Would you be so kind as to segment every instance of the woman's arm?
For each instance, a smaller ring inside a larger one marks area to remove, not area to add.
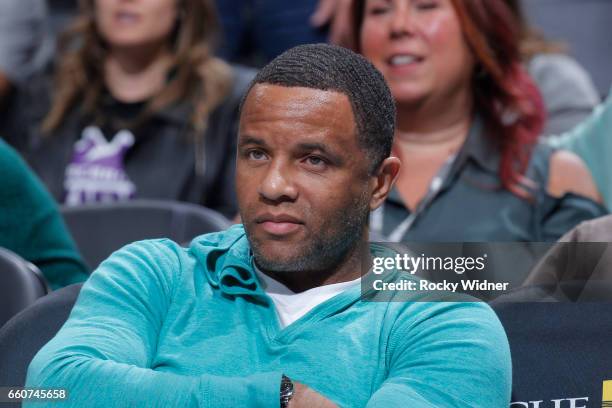
[[[612,209],[612,161],[610,157],[612,153],[612,88],[610,95],[604,103],[595,109],[589,118],[572,130],[563,134],[547,139],[550,145],[571,151],[579,156],[584,162],[590,171],[608,209]]]
[[[549,167],[549,176],[547,192],[554,197],[561,197],[567,193],[572,193],[589,198],[601,204],[602,199],[590,173],[583,161],[576,155],[568,151],[558,150],[551,155]]]

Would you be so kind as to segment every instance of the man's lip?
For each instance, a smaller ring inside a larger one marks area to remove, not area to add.
[[[263,230],[272,235],[277,235],[277,236],[290,234],[298,230],[304,222],[295,217],[287,214],[281,214],[275,215],[269,214],[265,214],[255,218],[255,222],[263,228]]]
[[[255,218],[255,222],[260,224],[266,222],[279,223],[283,223],[304,224],[301,220],[295,217],[288,214],[280,214],[276,215],[270,214],[264,214]]]
[[[263,230],[272,235],[281,236],[290,234],[296,231],[300,228],[302,224],[290,222],[278,222],[266,221],[259,224],[263,229]]]

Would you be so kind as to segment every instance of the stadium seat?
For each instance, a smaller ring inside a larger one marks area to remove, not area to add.
[[[612,20],[612,1],[608,0],[522,0],[530,21],[534,26],[540,29],[551,39],[562,41],[569,45],[569,53],[577,59],[587,70],[591,75],[602,97],[607,94],[612,83],[612,35],[610,35],[610,24]]]
[[[579,407],[602,407],[602,398],[605,381],[612,380],[612,344],[609,339],[612,332],[612,294],[610,285],[593,286],[589,294],[585,292],[584,282],[565,282],[555,288],[541,288],[527,287],[491,304],[501,321],[508,336],[512,356],[513,372],[512,408]],[[557,301],[561,298],[575,300],[579,294],[578,302]],[[542,301],[535,302],[538,292]]]
[[[25,310],[15,316],[0,329],[0,387],[11,386],[20,387],[24,386],[28,367],[35,354],[55,335],[67,319],[80,291],[82,284],[74,284],[56,291],[42,298]],[[1,407],[19,407],[19,404],[5,405],[0,403]]]
[[[193,238],[201,234],[222,230],[230,226],[230,221],[217,212],[197,205],[170,201],[144,200],[135,200],[118,203],[85,205],[73,207],[62,207],[61,212],[85,260],[92,269],[96,267],[114,251],[129,243],[140,240],[155,238],[169,238],[181,244],[186,244]]]
[[[20,257],[20,256],[5,248],[0,248],[0,327],[16,314],[35,302],[39,298],[43,296],[49,292],[49,287],[44,277],[36,266]]]

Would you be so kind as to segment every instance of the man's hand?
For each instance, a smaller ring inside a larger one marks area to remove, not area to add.
[[[319,0],[317,7],[310,20],[311,24],[316,27],[321,27],[329,23],[329,42],[335,44],[350,47],[352,41],[350,37],[350,16],[351,0]]]
[[[338,406],[320,394],[303,384],[294,381],[294,394],[288,405],[288,408],[338,408]]]

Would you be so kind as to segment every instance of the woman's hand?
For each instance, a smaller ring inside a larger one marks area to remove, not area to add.
[[[319,0],[317,7],[310,20],[311,24],[315,27],[321,27],[329,24],[329,42],[335,44],[350,47],[351,41],[349,33],[351,24],[350,19],[351,0]]]

